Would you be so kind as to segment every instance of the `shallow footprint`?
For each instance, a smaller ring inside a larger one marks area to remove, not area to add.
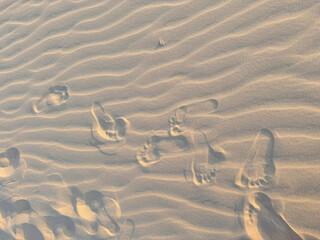
[[[141,166],[146,167],[158,163],[163,155],[179,152],[189,149],[189,142],[186,137],[182,135],[178,136],[171,136],[166,133],[164,134],[151,136],[146,142],[141,150],[137,152],[136,158]]]
[[[115,119],[110,115],[106,113],[100,103],[96,102],[91,106],[91,112],[95,121],[92,125],[91,133],[92,131],[92,137],[95,141],[98,148],[102,151],[106,153],[110,153],[114,149],[119,147],[124,144],[127,136],[127,131],[129,128],[130,124],[128,120],[122,117],[119,117]]]
[[[244,225],[247,233],[250,238],[256,240],[303,240],[303,238],[295,231],[289,225],[280,214],[278,214],[275,210],[271,200],[267,195],[261,192],[257,192],[251,194],[246,200],[243,211]]]
[[[23,178],[23,172],[24,168],[20,160],[20,152],[15,148],[11,148],[0,154],[0,184],[3,185],[7,184],[7,183],[15,181],[19,179],[19,178]]]
[[[209,143],[206,136],[203,132],[197,131],[193,131],[191,137],[192,135],[192,147],[193,153],[191,165],[189,161],[184,172],[186,180],[191,181],[196,185],[204,185],[213,183],[216,175],[216,170],[213,166],[225,160],[225,154],[223,150],[219,149],[218,151],[213,149]]]
[[[182,106],[177,109],[174,114],[169,120],[170,130],[170,134],[173,136],[179,135],[186,130],[188,130],[189,129],[184,126],[185,124],[185,120],[187,115],[195,115],[210,114],[214,112],[218,107],[218,101],[214,99],[210,99],[202,101],[201,101]]]
[[[235,184],[239,187],[242,188],[246,187],[251,188],[257,188],[265,186],[272,182],[275,174],[275,168],[273,160],[274,142],[274,137],[271,131],[267,129],[262,129],[257,135],[253,143],[250,154],[249,159],[240,170],[235,180]]]
[[[33,109],[34,113],[48,112],[52,110],[56,109],[67,101],[69,97],[68,88],[65,86],[54,86],[49,88],[48,92],[41,98],[33,104]]]

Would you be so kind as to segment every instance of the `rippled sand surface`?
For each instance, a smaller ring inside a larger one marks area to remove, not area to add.
[[[0,7],[0,240],[17,240],[98,240],[102,239],[131,240],[320,240],[320,3],[316,0],[226,0],[2,0]]]

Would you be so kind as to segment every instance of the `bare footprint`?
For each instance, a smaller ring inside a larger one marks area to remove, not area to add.
[[[113,149],[118,147],[125,142],[127,135],[127,131],[130,125],[129,121],[122,117],[114,118],[110,115],[105,112],[103,107],[96,101],[91,108],[91,112],[95,121],[92,125],[92,137],[100,147],[99,148],[108,152]],[[102,148],[101,145],[105,145]]]
[[[235,183],[238,187],[243,188],[247,187],[250,188],[259,188],[270,184],[273,180],[275,173],[275,168],[273,160],[274,142],[274,137],[271,131],[267,129],[262,129],[257,135],[253,143],[250,154],[249,159],[240,170],[235,180]]]
[[[188,129],[185,125],[185,120],[187,115],[195,115],[210,114],[214,112],[218,107],[218,101],[214,99],[211,99],[207,100],[193,103],[179,107],[175,112],[173,116],[169,119],[170,130],[170,134],[173,136],[179,135],[183,132]]]
[[[6,185],[7,183],[16,181],[20,178],[23,178],[24,170],[23,161],[21,164],[20,157],[20,152],[15,148],[11,148],[0,154],[0,184],[2,185]]]
[[[86,226],[88,232],[92,235],[98,236],[104,238],[112,237],[117,236],[120,230],[119,226],[116,220],[121,216],[120,206],[118,204],[114,199],[110,198],[105,198],[102,193],[94,190],[84,194],[78,189],[72,186],[71,190],[72,194],[71,200],[75,213],[83,220],[84,220],[90,224]],[[107,204],[114,207],[111,211],[106,204]]]
[[[148,139],[141,150],[137,152],[136,158],[141,166],[146,167],[158,163],[163,156],[164,155],[183,151],[189,148],[189,143],[186,137],[182,135],[178,136],[172,136],[167,133],[152,136]]]
[[[69,97],[68,88],[65,86],[54,86],[49,88],[48,92],[44,94],[42,98],[41,98],[33,104],[33,109],[34,113],[49,112],[55,109],[56,109],[67,101]]]
[[[248,235],[251,239],[258,240],[303,240],[303,238],[287,223],[283,217],[275,211],[274,207],[270,198],[265,194],[261,192],[257,192],[251,194],[247,199],[244,205],[243,213],[244,223],[245,228]]]
[[[225,160],[225,154],[223,150],[219,149],[218,151],[213,149],[209,143],[206,136],[203,132],[197,131],[193,131],[191,137],[192,135],[192,146],[193,154],[191,162],[187,162],[186,168],[184,172],[186,180],[191,181],[196,185],[204,185],[213,183],[216,175],[216,170],[213,166],[218,163]]]

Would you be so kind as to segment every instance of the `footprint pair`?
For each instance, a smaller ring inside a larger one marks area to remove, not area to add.
[[[74,211],[81,219],[86,220],[89,225],[87,228],[90,235],[101,238],[108,238],[113,237],[117,239],[124,240],[130,240],[134,232],[135,228],[134,222],[130,219],[123,220],[121,216],[121,210],[120,206],[117,201],[112,198],[105,198],[102,193],[94,190],[84,193],[82,193],[78,188],[72,187],[70,189],[72,194],[71,201]]]
[[[214,181],[216,170],[210,163],[217,163],[226,159],[223,149],[215,150],[209,143],[206,134],[199,130],[195,130],[188,126],[187,120],[187,116],[207,115],[212,113],[218,108],[218,102],[212,98],[208,100],[202,101],[179,107],[169,119],[169,130],[161,135],[153,135],[148,139],[141,150],[137,153],[136,158],[141,166],[146,167],[156,164],[164,157],[173,153],[184,152],[191,152],[191,157],[187,162],[184,170],[184,174],[187,181],[190,181],[197,185],[209,184]]]
[[[244,205],[242,210],[243,214],[242,219],[247,235],[253,240],[301,240],[303,239],[285,220],[275,209],[271,199],[264,193],[256,190],[267,187],[273,184],[276,170],[273,160],[275,138],[271,131],[267,129],[261,129],[255,138],[252,145],[248,161],[245,162],[243,167],[240,170],[235,180],[235,184],[242,189],[246,188],[249,189],[248,195],[245,199]]]

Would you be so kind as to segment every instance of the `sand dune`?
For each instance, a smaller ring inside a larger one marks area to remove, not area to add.
[[[320,85],[319,2],[315,0],[297,1],[216,0],[188,1],[166,0],[149,1],[107,0],[74,0],[60,1],[38,0],[0,1],[0,240],[84,239],[153,240],[174,239],[265,240],[320,240],[320,179],[319,175],[320,119]]]

